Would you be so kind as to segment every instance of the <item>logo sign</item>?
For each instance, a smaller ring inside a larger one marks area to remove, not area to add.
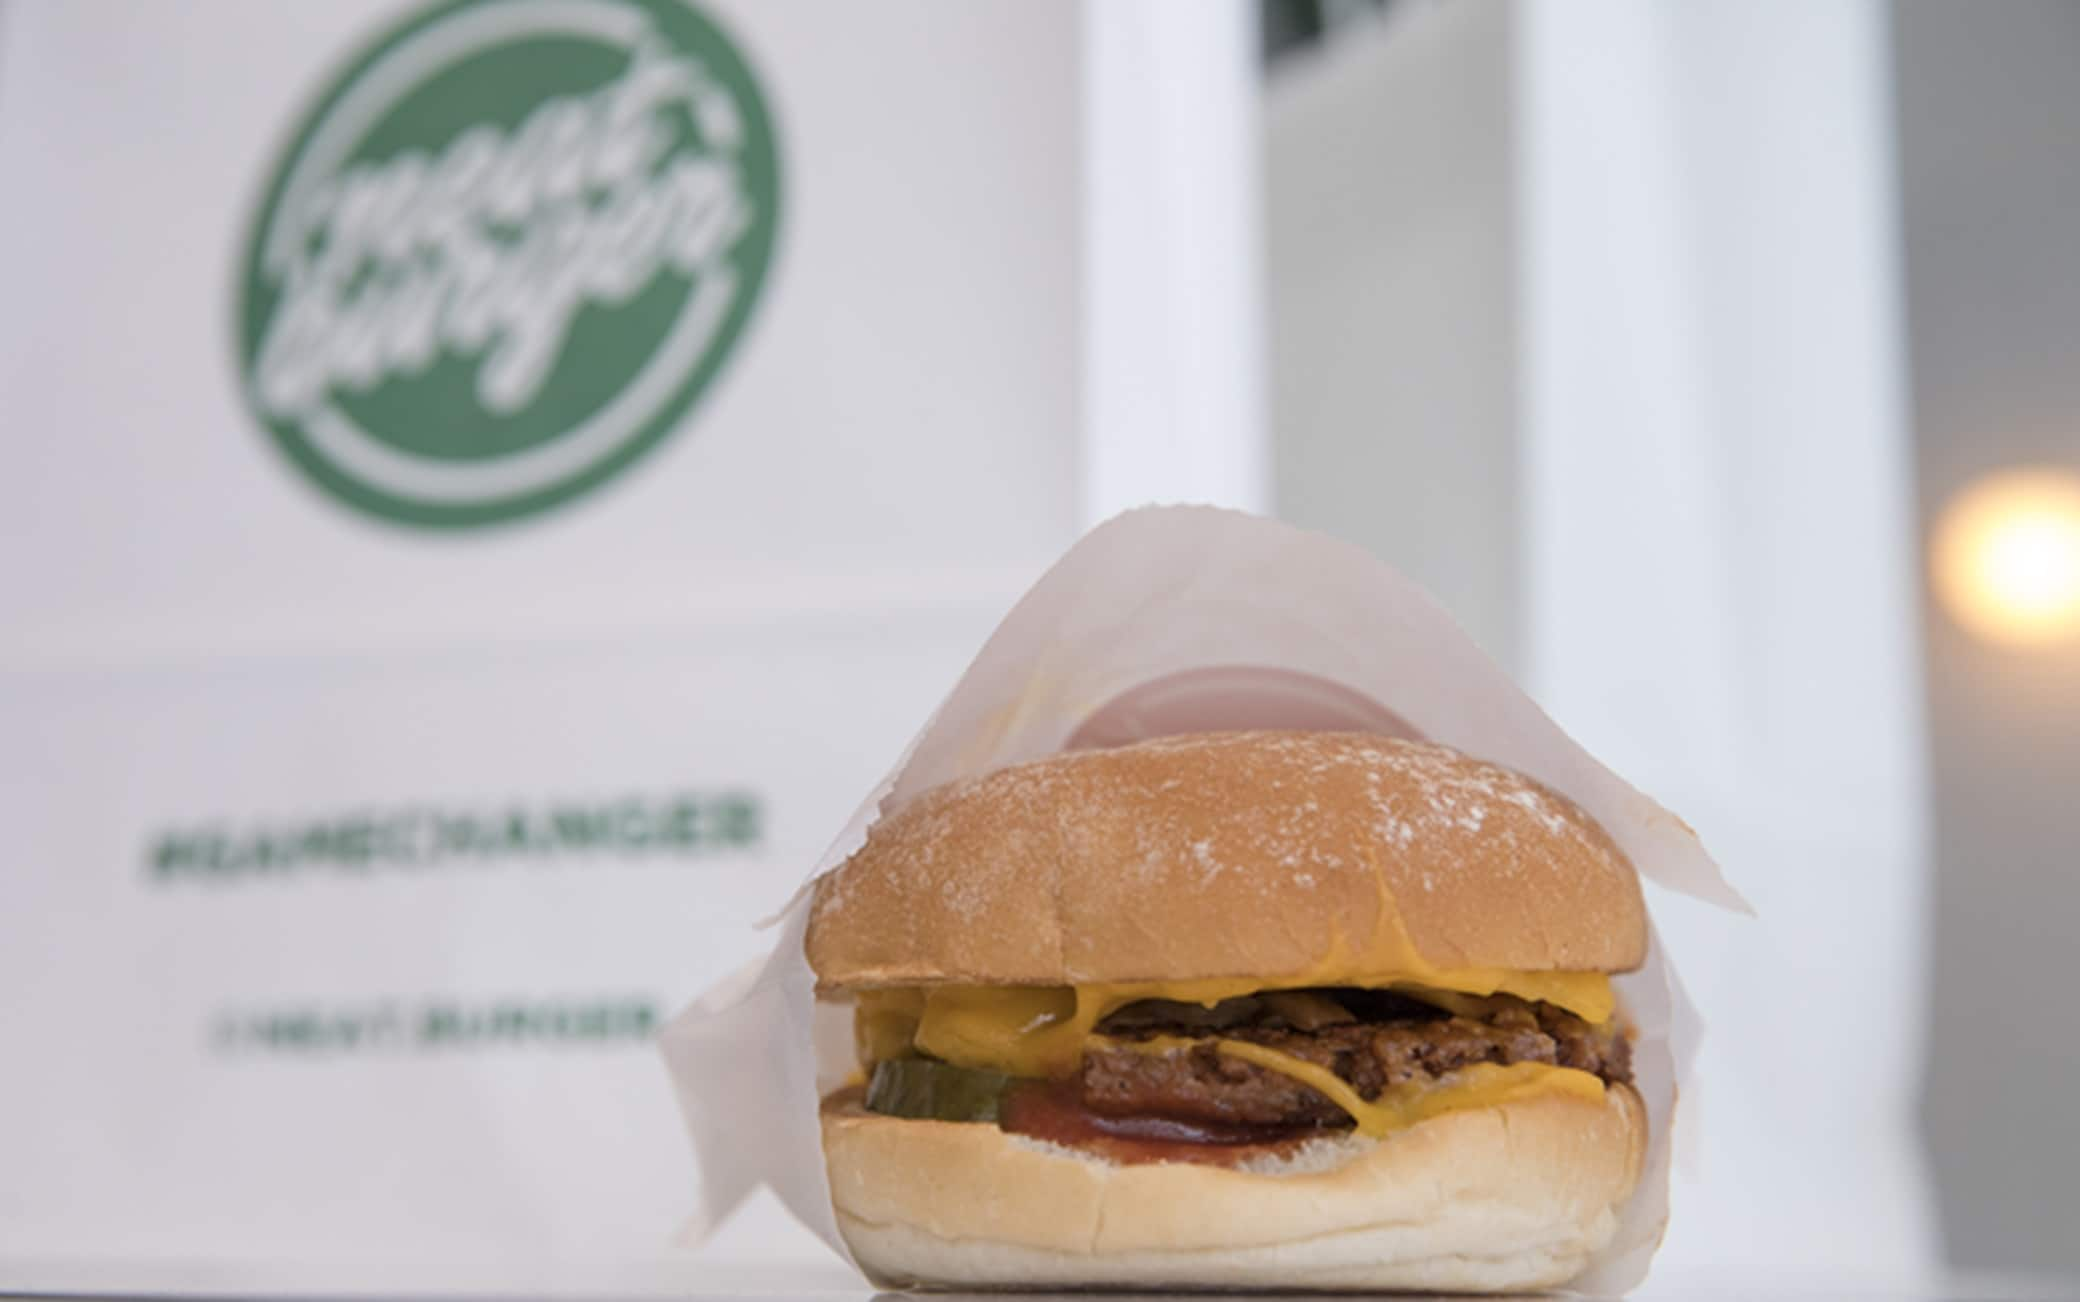
[[[379,517],[421,526],[464,527],[509,520],[565,502],[627,468],[678,426],[726,361],[756,303],[772,253],[780,195],[772,122],[749,68],[718,27],[681,0],[453,0],[389,30],[350,63],[306,115],[273,173],[246,246],[236,326],[246,400],[291,460],[334,497]]]

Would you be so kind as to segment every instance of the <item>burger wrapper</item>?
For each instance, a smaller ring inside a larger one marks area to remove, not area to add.
[[[1345,728],[1420,736],[1529,774],[1573,799],[1603,825],[1648,881],[1714,904],[1747,910],[1687,826],[1574,744],[1424,591],[1369,553],[1327,537],[1229,510],[1180,506],[1138,508],[1097,527],[1071,548],[1009,613],[919,735],[815,866],[809,881],[841,864],[861,844],[875,819],[934,786],[1078,746],[1116,744],[1154,735],[1239,727]],[[807,883],[782,913],[772,954],[718,984],[667,1025],[660,1041],[696,1151],[701,1203],[686,1237],[697,1244],[762,1183],[836,1252],[851,1259],[836,1226],[821,1148],[817,1103],[853,1069],[848,1008],[817,1004],[805,953]],[[1672,1109],[1692,1066],[1702,1028],[1655,934],[1644,968],[1615,982],[1635,1029],[1635,1083],[1647,1105],[1651,1134],[1644,1175],[1612,1241],[1573,1288],[1589,1295],[1621,1294],[1642,1280],[1667,1222]]]

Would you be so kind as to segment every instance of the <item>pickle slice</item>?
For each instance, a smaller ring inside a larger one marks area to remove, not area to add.
[[[868,1084],[864,1105],[868,1110],[897,1117],[964,1122],[998,1122],[1002,1097],[1016,1078],[997,1071],[963,1068],[932,1060],[911,1058],[885,1060],[875,1065]]]

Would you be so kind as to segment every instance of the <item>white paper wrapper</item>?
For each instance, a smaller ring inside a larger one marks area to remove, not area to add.
[[[1421,736],[1527,773],[1575,800],[1608,831],[1647,879],[1714,904],[1746,911],[1688,827],[1585,753],[1497,668],[1430,597],[1381,561],[1351,545],[1248,515],[1203,507],[1149,507],[1114,518],[1079,541],[1012,610],[909,749],[814,868],[810,880],[848,858],[878,815],[939,784],[1069,748],[1171,733],[1238,727],[1356,728]],[[849,1261],[832,1212],[820,1141],[817,1101],[852,1069],[849,1010],[817,1006],[803,948],[807,912],[805,891],[784,912],[772,956],[715,987],[664,1028],[661,1043],[696,1150],[703,1203],[689,1234],[697,1242],[761,1184],[770,1185],[795,1215]],[[1651,1121],[1646,1173],[1613,1242],[1575,1288],[1594,1295],[1624,1292],[1642,1279],[1666,1221],[1672,1107],[1702,1031],[1655,936],[1645,968],[1615,982],[1636,1026],[1635,1075]]]

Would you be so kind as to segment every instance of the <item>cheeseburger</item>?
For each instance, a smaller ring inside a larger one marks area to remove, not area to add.
[[[805,943],[822,997],[852,1001],[859,1076],[822,1102],[822,1133],[837,1224],[861,1266],[884,1280],[929,1285],[1278,1287],[1526,1290],[1566,1283],[1609,1241],[1640,1174],[1647,1137],[1625,1020],[1609,978],[1643,963],[1648,931],[1636,872],[1600,827],[1566,798],[1513,771],[1438,746],[1361,734],[1263,731],[1181,736],[1027,762],[928,792],[881,820],[858,852],[817,884]]]

